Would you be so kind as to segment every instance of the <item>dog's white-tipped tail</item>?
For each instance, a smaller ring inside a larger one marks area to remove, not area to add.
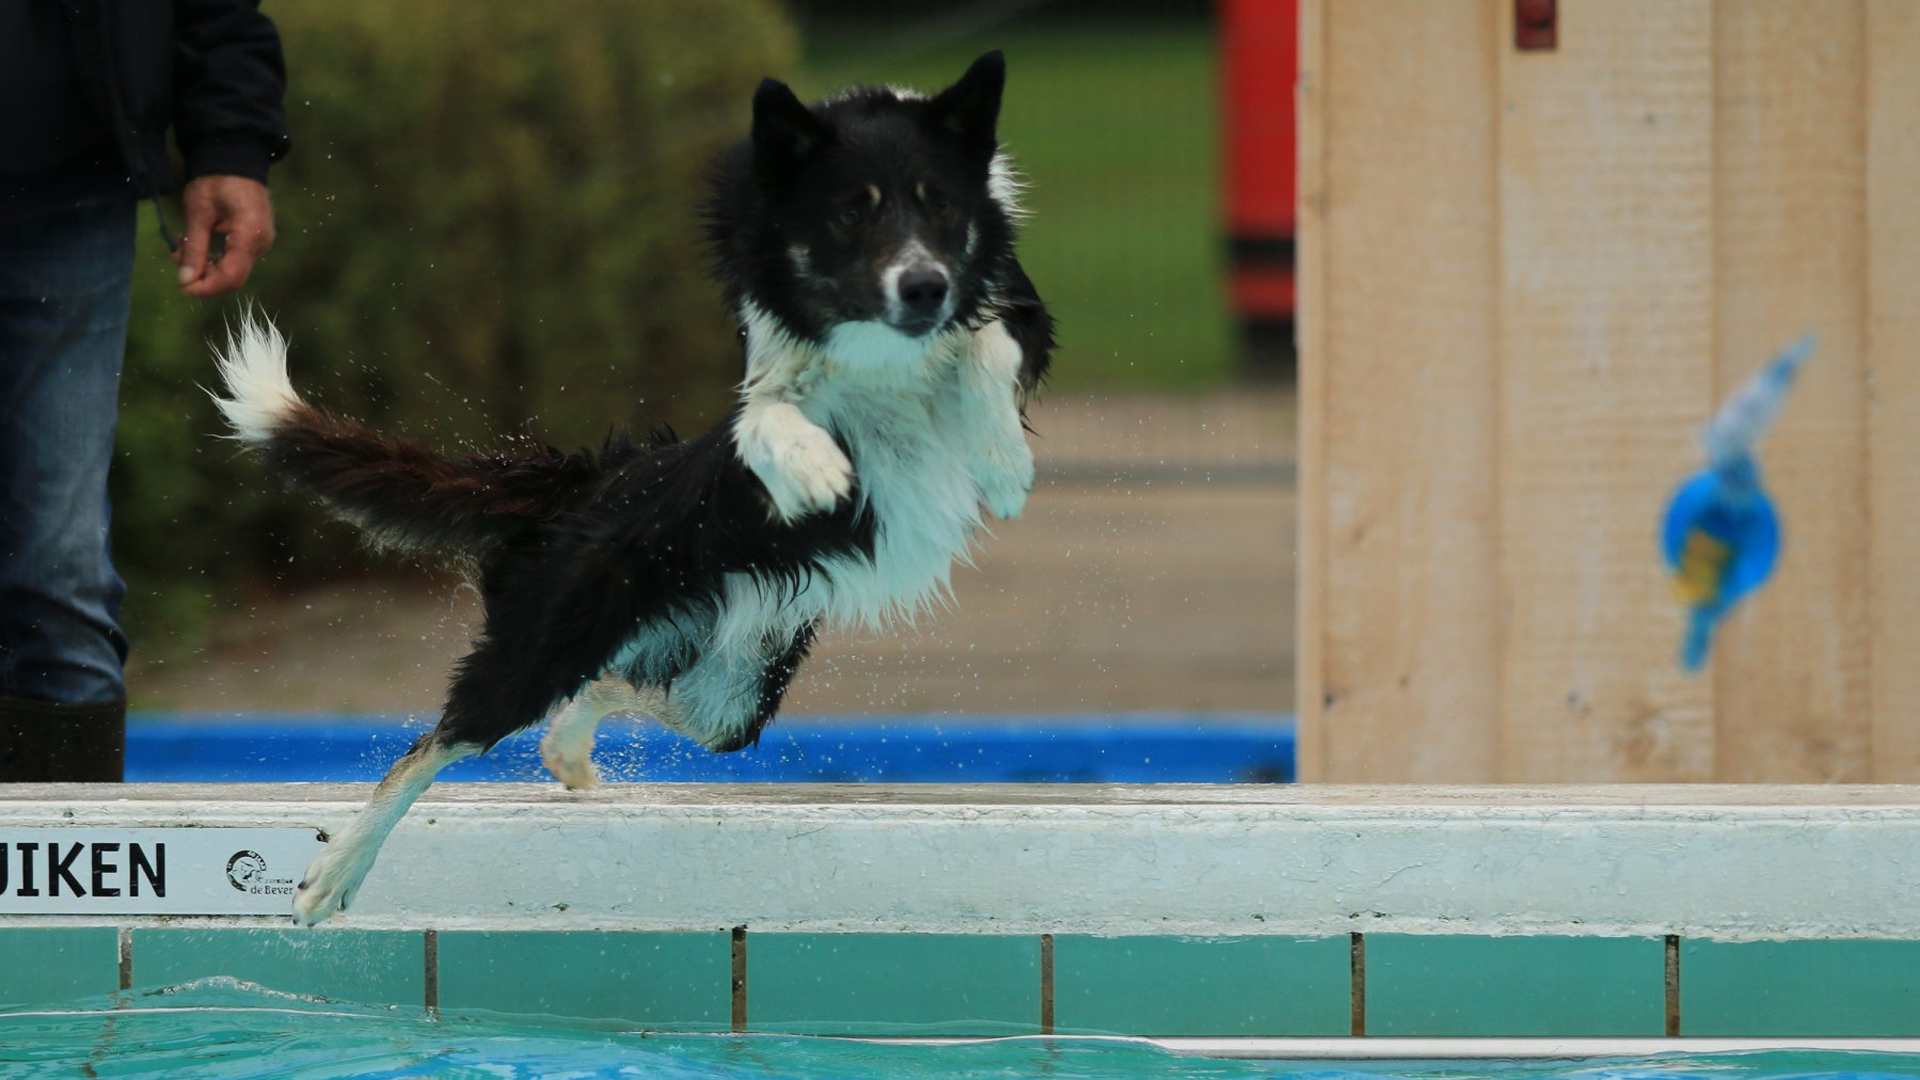
[[[234,437],[246,443],[261,443],[271,438],[277,428],[301,403],[289,379],[286,361],[287,341],[270,320],[251,309],[243,314],[238,326],[230,329],[226,347],[216,350],[216,362],[227,396],[214,395],[215,403],[234,432]]]

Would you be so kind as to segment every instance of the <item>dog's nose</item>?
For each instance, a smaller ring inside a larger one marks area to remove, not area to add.
[[[944,303],[949,289],[949,281],[945,273],[936,268],[910,270],[900,276],[898,287],[901,304],[909,314],[917,318],[931,318],[937,315]]]

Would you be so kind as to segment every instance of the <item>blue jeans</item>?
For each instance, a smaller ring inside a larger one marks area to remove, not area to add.
[[[0,696],[81,706],[124,701],[123,665],[129,645],[118,621],[125,588],[110,561],[107,489],[128,320],[136,211],[132,195],[122,192],[0,227]]]

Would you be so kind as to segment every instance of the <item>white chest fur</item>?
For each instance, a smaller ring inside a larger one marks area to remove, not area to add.
[[[846,441],[858,481],[855,496],[869,507],[876,524],[872,561],[836,566],[831,585],[832,599],[823,613],[836,622],[875,626],[893,618],[910,618],[925,605],[945,596],[954,560],[965,559],[980,521],[980,491],[967,466],[972,437],[955,402],[954,364],[947,363],[929,386],[867,390],[857,385],[835,388],[802,410]]]
[[[1006,438],[1006,422],[983,422],[977,370],[983,362],[1001,368],[1005,330],[959,331],[918,343],[879,328],[848,327],[820,347],[796,341],[750,310],[748,403],[735,437],[740,457],[766,482],[781,512],[803,513],[833,505],[837,498],[809,502],[815,493],[835,490],[834,467],[850,470],[839,490],[867,505],[877,524],[872,558],[840,558],[794,597],[767,597],[748,579],[730,582],[728,608],[716,630],[717,644],[752,648],[772,626],[793,626],[824,617],[832,625],[879,629],[945,600],[955,560],[965,560],[981,519],[982,483],[976,474],[986,445]],[[993,379],[1017,434],[1018,424],[1010,373]],[[831,440],[837,435],[849,452],[842,456]]]

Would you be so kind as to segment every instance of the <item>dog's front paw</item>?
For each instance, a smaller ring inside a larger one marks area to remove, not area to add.
[[[1017,518],[1022,512],[1035,483],[1035,467],[1032,453],[1023,441],[1014,449],[995,455],[977,468],[977,476],[984,502],[994,515],[1003,520]]]
[[[337,838],[310,864],[295,891],[292,916],[297,925],[314,926],[326,921],[336,912],[346,910],[356,895],[372,864],[377,848],[363,852],[362,846],[347,838]]]
[[[786,439],[774,447],[764,467],[756,470],[772,501],[776,512],[783,521],[791,522],[809,513],[831,510],[852,491],[853,469],[846,455],[827,432],[817,426],[788,431]]]

